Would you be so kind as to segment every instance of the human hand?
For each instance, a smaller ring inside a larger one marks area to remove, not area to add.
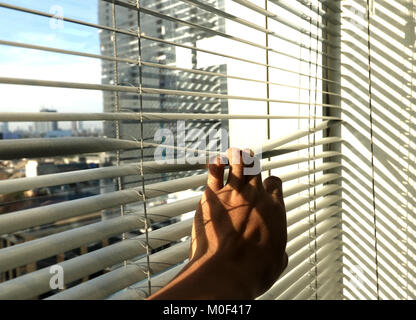
[[[285,252],[287,237],[286,214],[282,191],[282,183],[279,178],[271,176],[262,183],[261,174],[253,175],[244,175],[244,166],[242,152],[237,149],[228,149],[227,154],[230,164],[229,176],[226,184],[223,183],[225,166],[217,159],[216,164],[210,164],[207,185],[195,214],[192,233],[190,261],[180,274],[167,287],[156,293],[154,298],[171,299],[252,299],[268,290],[278,278],[287,266],[288,258]]]

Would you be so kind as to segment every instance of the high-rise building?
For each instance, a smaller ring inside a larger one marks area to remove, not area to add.
[[[142,38],[139,45],[138,37],[102,30],[100,35],[101,53],[105,56],[114,56],[131,59],[138,61],[140,55],[141,61],[171,67],[170,69],[143,65],[140,72],[138,65],[121,62],[102,60],[102,83],[136,87],[140,84],[146,88],[204,92],[223,94],[227,94],[227,83],[225,78],[209,74],[199,74],[182,70],[175,70],[175,67],[208,71],[215,73],[227,73],[226,65],[212,65],[198,61],[199,57],[197,51],[170,44],[173,43],[197,47],[199,41],[212,37],[212,33],[203,28],[197,28],[175,22],[159,15],[143,13],[139,16],[134,9],[129,9],[116,5],[113,13],[113,4],[105,1],[99,1],[99,24],[109,26],[115,26],[119,29],[137,31],[140,19],[140,34],[151,36],[154,40]],[[228,113],[228,104],[224,99],[158,94],[143,94],[141,98],[138,94],[120,92],[116,93],[108,91],[104,93],[104,112],[140,112],[195,113]],[[224,19],[210,12],[204,11],[178,0],[141,0],[141,7],[167,16],[194,23],[206,28],[222,31],[224,27]],[[113,122],[105,122],[104,127],[104,135],[114,138],[118,136],[122,139],[141,139],[141,129],[139,121],[120,121],[118,126]],[[176,136],[177,121],[145,121],[143,125],[143,141],[153,141],[155,133],[158,129],[167,128]],[[192,128],[202,129],[208,138],[212,130],[228,129],[228,122],[224,121],[201,120],[193,121],[188,120],[185,125],[187,133]],[[137,150],[121,152],[121,162],[133,162],[140,158],[139,146]],[[154,148],[147,148],[144,152],[144,160],[153,160]],[[151,182],[169,178],[165,175],[146,175]],[[208,4],[221,8],[225,0],[210,0]],[[123,183],[133,187],[135,178],[123,178]]]
[[[2,129],[2,131],[4,134],[9,132],[9,129],[8,122],[3,122]]]
[[[41,135],[43,135],[51,131],[57,131],[58,129],[58,122],[56,121],[50,121],[48,122],[35,122],[34,125],[35,133]],[[53,109],[43,108],[39,111],[42,112],[57,112],[57,110]]]

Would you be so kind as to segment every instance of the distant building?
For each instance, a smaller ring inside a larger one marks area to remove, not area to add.
[[[6,133],[10,132],[9,131],[9,129],[8,122],[3,122],[2,129],[3,134]]]
[[[19,133],[13,132],[0,132],[0,139],[18,139],[20,137]]]
[[[77,121],[72,121],[71,124],[71,129],[74,135],[75,134],[78,132],[78,128]]]
[[[47,132],[46,132],[44,136],[46,138],[56,138],[69,137],[73,135],[73,131],[71,130],[52,130]]]
[[[204,71],[226,74],[227,70],[226,65],[209,65],[198,62],[198,53],[194,50],[184,50],[183,48],[166,44],[163,40],[171,41],[180,44],[185,44],[197,47],[200,40],[212,37],[212,33],[147,14],[141,14],[140,30],[142,34],[150,35],[163,41],[151,41],[143,39],[141,43],[141,61],[164,65],[175,66]],[[200,74],[163,68],[142,67],[141,80],[137,65],[122,63],[117,63],[118,79],[114,79],[115,65],[112,61],[102,60],[102,84],[114,84],[137,87],[141,83],[143,87],[161,89],[195,91],[222,94],[227,94],[227,83],[225,78],[209,74]],[[144,112],[195,113],[228,113],[228,104],[225,99],[207,98],[201,98],[189,96],[177,96],[161,94],[143,95],[141,101],[137,94],[119,92],[117,96],[115,92],[104,91],[103,108],[104,112],[115,112],[117,98],[119,110],[123,112],[140,112],[140,102]],[[180,19],[196,23],[207,28],[224,31],[224,19],[211,12],[203,11],[177,0],[142,0],[140,6]],[[140,123],[136,121],[121,121],[118,129],[114,122],[106,121],[104,125],[104,136],[115,138],[118,130],[121,139],[141,139]],[[117,33],[117,56],[122,58],[137,59],[139,54],[139,47],[137,38]],[[116,6],[116,23],[118,29],[138,30],[137,12]],[[177,122],[173,121],[145,121],[143,127],[143,140],[152,142],[157,129],[167,128],[176,135]],[[186,131],[195,128],[202,129],[208,138],[212,129],[222,128],[228,130],[228,121],[199,120],[193,121],[188,120],[186,124]],[[100,25],[112,26],[112,4],[104,1],[98,1],[98,16]],[[100,34],[101,52],[103,56],[112,56],[114,48],[113,33],[103,30]],[[121,162],[136,162],[139,158],[138,150],[121,152]],[[154,148],[145,148],[144,153],[144,161],[153,161],[154,153]],[[155,174],[146,176],[152,182],[170,178],[164,174]],[[135,186],[134,181],[138,181],[137,177],[124,177],[121,182],[131,187]],[[224,7],[224,0],[206,0],[207,4],[220,8]],[[199,65],[207,66],[202,69]]]
[[[39,121],[40,122],[34,122],[34,129],[36,134],[43,135],[50,131],[58,131],[58,122],[56,121],[43,122]],[[39,111],[42,112],[57,112],[57,110],[51,109],[43,108]]]

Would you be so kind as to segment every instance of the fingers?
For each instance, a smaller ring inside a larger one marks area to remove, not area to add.
[[[224,171],[225,165],[221,163],[220,159],[218,156],[215,161],[215,163],[209,164],[208,168],[208,172],[207,187],[211,189],[211,190],[215,192],[220,190],[223,186],[224,175]]]
[[[240,149],[235,148],[231,148],[227,150],[227,156],[229,163],[229,175],[227,180],[227,184],[228,184],[235,189],[239,189],[243,186],[245,182],[244,177],[244,165],[242,160],[241,151]]]
[[[261,174],[260,163],[259,159],[255,157],[254,152],[250,149],[244,149],[242,155],[244,167],[244,173],[246,181],[249,185],[255,188],[255,190],[262,190],[263,188]]]
[[[263,186],[266,191],[267,192],[271,194],[273,198],[282,204],[284,203],[283,197],[282,184],[282,180],[279,178],[275,176],[270,176],[264,180],[263,185]]]

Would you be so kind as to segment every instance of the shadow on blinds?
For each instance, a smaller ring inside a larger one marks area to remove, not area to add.
[[[343,4],[342,23],[342,116],[346,123],[343,129],[343,137],[347,142],[343,144],[343,192],[344,296],[348,299],[416,299],[415,269],[415,188],[415,153],[414,108],[415,61],[414,56],[415,34],[415,19],[413,2],[385,1],[374,1],[375,10],[367,15],[365,1],[353,1]]]

